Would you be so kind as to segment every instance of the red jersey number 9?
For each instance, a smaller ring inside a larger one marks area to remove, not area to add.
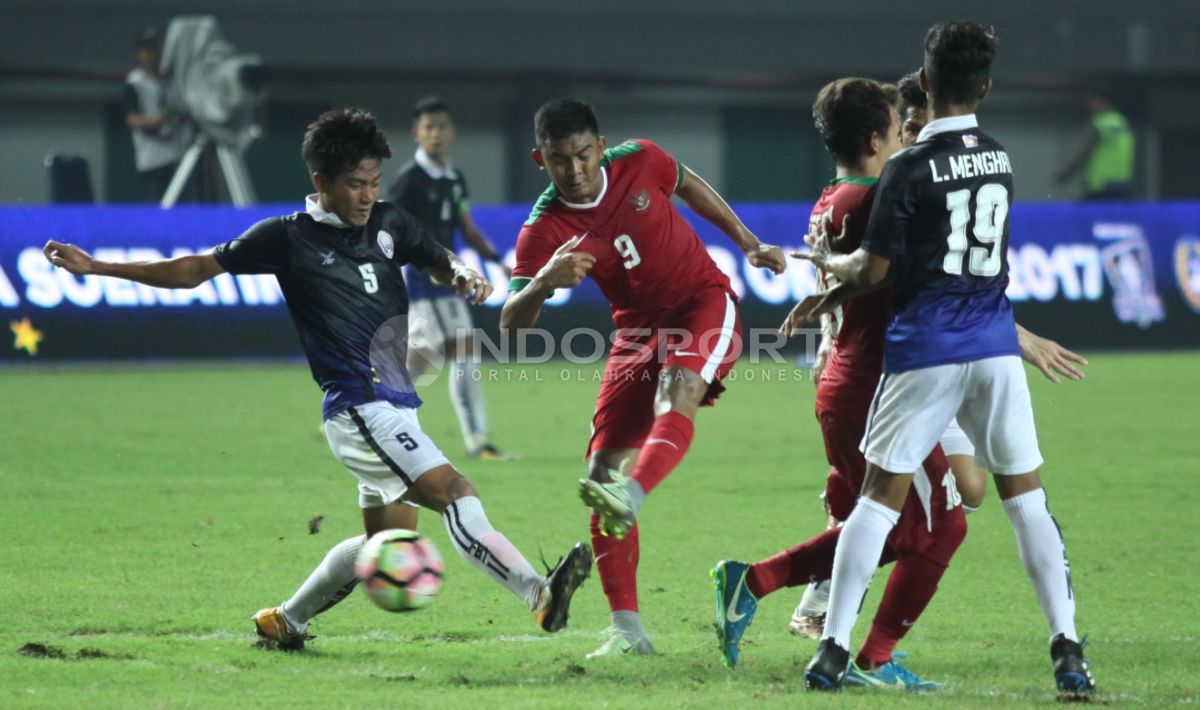
[[[620,255],[626,259],[622,262],[626,269],[632,269],[641,263],[641,258],[630,236],[626,234],[622,234],[615,239],[614,246]]]

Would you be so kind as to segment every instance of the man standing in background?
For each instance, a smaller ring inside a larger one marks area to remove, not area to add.
[[[169,113],[166,104],[166,92],[160,74],[163,39],[161,29],[147,26],[135,39],[135,52],[138,65],[126,76],[125,87],[126,124],[131,131],[136,165],[142,189],[142,201],[158,202],[162,197],[184,153],[192,140],[192,130],[190,124],[180,116]]]
[[[1097,201],[1129,200],[1132,196],[1132,184],[1135,149],[1135,137],[1127,120],[1105,96],[1092,92],[1085,100],[1090,116],[1082,142],[1074,155],[1055,176],[1056,183],[1064,184],[1082,169],[1084,200]]]
[[[506,460],[512,458],[489,442],[479,363],[474,357],[473,324],[468,305],[448,288],[435,285],[428,275],[418,269],[407,269],[406,278],[411,298],[408,367],[415,382],[429,364],[439,364],[445,358],[449,359],[448,380],[450,398],[458,418],[468,456],[485,460]],[[470,213],[465,178],[449,161],[449,150],[455,137],[455,127],[450,117],[448,104],[439,97],[431,96],[418,100],[413,111],[412,136],[418,147],[413,159],[401,168],[388,193],[388,199],[415,216],[427,232],[448,249],[454,249],[456,228],[483,260],[502,264],[501,256],[476,226]],[[506,275],[512,272],[505,266]]]

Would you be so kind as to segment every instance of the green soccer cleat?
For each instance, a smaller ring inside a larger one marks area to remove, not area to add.
[[[907,657],[902,653],[895,653],[890,661],[869,671],[862,670],[852,660],[842,682],[845,687],[863,687],[896,690],[901,689],[916,692],[934,691],[943,688],[942,684],[932,681],[924,680],[904,667],[898,660]]]
[[[583,478],[579,483],[580,496],[584,503],[600,514],[600,529],[603,534],[612,536],[619,540],[623,539],[635,523],[635,516],[626,486],[626,477],[615,471],[610,471],[611,482],[605,483]]]
[[[605,639],[601,646],[594,651],[586,655],[586,659],[593,660],[606,657],[625,656],[642,656],[657,655],[656,651],[652,644],[648,635],[642,635],[632,638],[625,633],[614,627],[610,627],[604,631]]]

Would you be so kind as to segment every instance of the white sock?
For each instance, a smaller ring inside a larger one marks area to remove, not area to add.
[[[807,585],[797,608],[798,613],[802,615],[813,615],[827,612],[829,601],[830,580],[814,582]]]
[[[964,515],[968,515],[978,511],[979,509],[978,507],[974,507],[966,505],[967,504],[962,504]]]
[[[303,632],[311,618],[335,605],[351,593],[358,582],[354,572],[355,561],[365,542],[365,537],[361,535],[341,541],[333,547],[292,597],[283,604],[284,617],[295,632]]]
[[[448,369],[448,385],[451,402],[456,413],[467,450],[472,453],[487,443],[487,424],[481,385],[480,366],[477,361],[470,359],[464,363],[455,358]]]
[[[644,636],[648,635],[641,621],[639,612],[627,610],[612,611],[611,617],[613,626],[627,638],[632,641]]]
[[[831,581],[829,604],[823,638],[833,638],[842,649],[850,650],[850,635],[874,572],[878,565],[888,534],[898,521],[900,513],[866,497],[860,497],[855,507],[843,526],[836,548]]]
[[[539,599],[543,577],[536,572],[519,551],[500,533],[492,527],[478,498],[473,496],[458,498],[445,509],[443,516],[449,536],[461,556],[478,569],[514,593],[533,609]]]
[[[1057,523],[1050,513],[1044,489],[1039,488],[1003,501],[1002,504],[1009,517],[1016,535],[1020,558],[1036,591],[1039,603],[1048,621],[1052,639],[1060,633],[1073,641],[1078,639],[1074,623],[1075,601],[1070,579],[1070,569],[1062,536]]]

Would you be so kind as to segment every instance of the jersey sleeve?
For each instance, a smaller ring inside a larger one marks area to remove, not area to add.
[[[903,165],[897,160],[889,160],[882,172],[861,246],[867,252],[889,257],[894,257],[904,252],[904,239],[905,229],[912,215],[914,202],[911,193],[911,180],[907,179]]]
[[[683,183],[683,167],[676,157],[669,153],[653,142],[645,139],[637,139],[632,142],[641,146],[645,155],[646,167],[655,184],[659,186],[665,194],[670,195]]]
[[[273,217],[258,222],[238,237],[214,248],[213,255],[221,266],[229,273],[238,274],[279,274],[287,271],[289,260],[289,244],[286,225],[281,217]]]
[[[528,226],[524,226],[518,234],[516,245],[516,264],[513,270],[508,291],[513,292],[520,291],[527,285],[543,266],[549,262],[557,248],[550,239],[539,233],[534,231]]]
[[[395,260],[411,264],[423,269],[437,265],[442,262],[443,246],[408,212],[393,205],[389,205],[391,213],[388,220],[395,232]]]

